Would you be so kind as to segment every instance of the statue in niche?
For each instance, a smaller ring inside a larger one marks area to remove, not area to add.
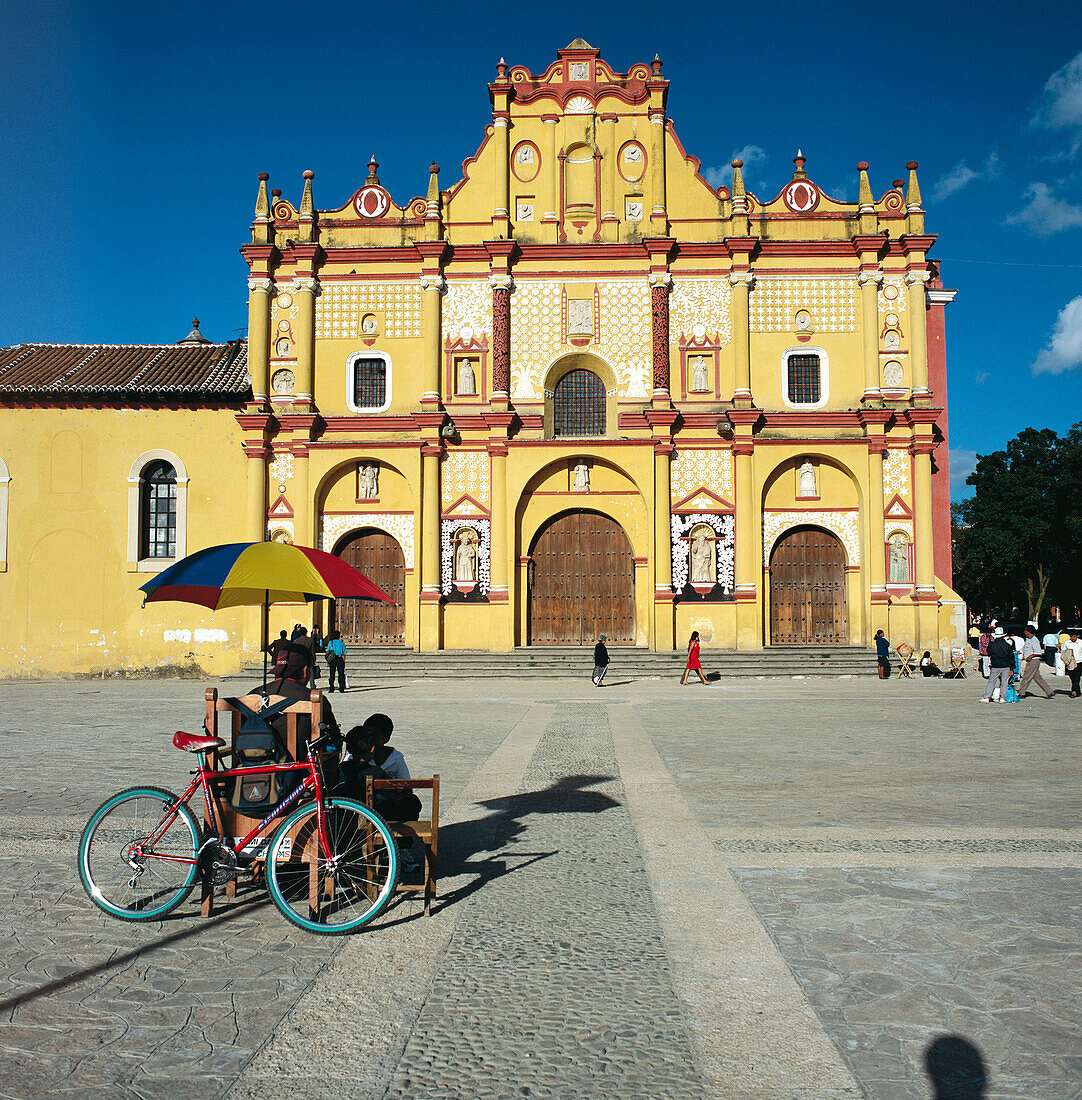
[[[589,468],[586,463],[578,463],[574,468],[573,491],[576,492],[588,493],[590,490],[590,479]]]
[[[798,475],[798,497],[817,497],[815,469],[811,461],[806,459],[799,468]]]
[[[690,545],[690,580],[694,583],[713,583],[716,578],[716,569],[714,541],[710,534],[701,526],[692,537]]]
[[[476,395],[477,391],[476,384],[476,376],[471,360],[467,358],[458,359],[458,368],[457,393],[461,395]]]
[[[467,527],[456,534],[456,540],[457,544],[454,557],[454,579],[458,582],[476,582],[478,578],[477,574],[478,566],[478,553],[475,533]]]
[[[705,356],[700,355],[693,358],[692,365],[692,384],[691,388],[693,392],[705,392],[709,390],[707,360]]]
[[[378,464],[365,464],[360,467],[359,476],[358,499],[375,499],[378,495]]]
[[[889,580],[893,583],[908,583],[909,579],[908,554],[908,542],[904,535],[896,535],[890,540],[889,561]]]

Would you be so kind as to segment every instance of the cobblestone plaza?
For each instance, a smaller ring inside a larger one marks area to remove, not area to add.
[[[87,1097],[569,1098],[922,1097],[936,1095],[925,1061],[938,1065],[940,1096],[1082,1098],[1077,985],[1082,941],[1082,831],[1078,819],[1082,706],[1062,695],[1006,707],[976,705],[983,681],[735,680],[704,687],[621,676],[618,654],[603,692],[581,681],[437,680],[357,687],[334,702],[343,729],[382,709],[415,776],[441,773],[440,896],[429,919],[415,900],[398,901],[365,933],[341,939],[307,936],[281,919],[262,891],[243,888],[208,921],[198,917],[197,895],[160,924],[135,925],[109,920],[88,903],[73,859],[82,824],[107,794],[140,781],[183,790],[192,761],[169,744],[174,729],[199,729],[204,682],[8,682],[0,685],[6,764],[0,787],[4,981],[0,1019],[0,1095]]]

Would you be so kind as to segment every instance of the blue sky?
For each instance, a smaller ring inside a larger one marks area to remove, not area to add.
[[[788,2],[742,4],[552,3],[525,11],[518,5],[311,3],[293,6],[246,3],[12,3],[0,0],[6,33],[0,44],[0,182],[9,253],[0,342],[169,342],[184,336],[195,313],[215,341],[242,334],[246,319],[245,267],[238,253],[251,219],[258,171],[297,202],[305,169],[314,169],[316,206],[339,206],[356,189],[374,152],[383,182],[399,202],[425,191],[429,161],[440,163],[442,186],[453,183],[490,117],[486,88],[500,56],[539,71],[574,37],[585,37],[619,70],[660,53],[670,85],[669,110],[684,145],[714,178],[742,151],[750,187],[771,198],[789,177],[798,145],[808,158],[807,171],[829,194],[855,199],[857,161],[868,160],[877,195],[915,159],[945,284],[960,291],[947,316],[952,475],[959,485],[975,454],[997,449],[1025,426],[1066,429],[1082,415],[1082,4],[1045,2],[1024,10],[1005,2],[812,5]]]

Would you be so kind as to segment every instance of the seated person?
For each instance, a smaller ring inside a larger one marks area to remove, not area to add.
[[[310,698],[309,678],[313,656],[310,648],[298,642],[286,641],[280,638],[275,644],[277,648],[273,677],[266,685],[261,683],[249,690],[248,694],[268,696],[274,695],[307,702]],[[325,732],[331,737],[331,747],[340,744],[341,732],[329,700],[324,693],[321,702],[320,722],[327,727]],[[308,718],[301,715],[298,724],[298,733],[307,743],[313,736]],[[283,714],[272,720],[271,725],[284,737],[287,719]]]
[[[352,727],[346,734],[344,740],[345,748],[348,755],[339,766],[340,778],[339,783],[335,790],[335,795],[366,803],[366,781],[369,776],[375,779],[388,778],[387,773],[376,764],[373,757],[379,742],[378,737],[364,725]]]
[[[920,660],[919,665],[924,677],[937,677],[942,675],[941,671],[934,662],[930,655],[930,651],[926,650]]]
[[[347,733],[345,743],[351,758],[341,765],[342,780],[349,793],[340,788],[338,792],[365,802],[367,775],[377,779],[392,778],[409,779],[408,769],[400,753],[386,745],[394,726],[386,715],[377,714],[372,716],[361,726],[355,727]],[[376,793],[374,808],[387,820],[402,821],[418,819],[422,810],[420,799],[410,789],[380,791]]]
[[[379,712],[370,716],[364,723],[365,727],[375,732],[379,739],[375,755],[375,761],[390,778],[409,779],[410,774],[402,753],[388,743],[394,730],[393,721],[386,715]]]

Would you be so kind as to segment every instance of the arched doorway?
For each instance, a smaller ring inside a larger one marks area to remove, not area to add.
[[[357,569],[395,600],[393,605],[381,602],[346,599],[335,601],[332,627],[339,630],[345,643],[357,645],[402,645],[404,640],[405,567],[402,549],[391,535],[377,529],[366,529],[351,535],[337,547],[335,552],[343,561]]]
[[[845,583],[846,556],[838,537],[823,529],[809,526],[794,528],[781,537],[775,545],[770,559],[771,623],[771,644],[846,644],[848,640]]]
[[[602,632],[615,644],[634,644],[636,640],[635,617],[634,564],[630,543],[620,524],[603,514],[587,511],[575,511],[555,517],[542,528],[534,540],[529,567],[529,643],[535,645],[592,644]]]

